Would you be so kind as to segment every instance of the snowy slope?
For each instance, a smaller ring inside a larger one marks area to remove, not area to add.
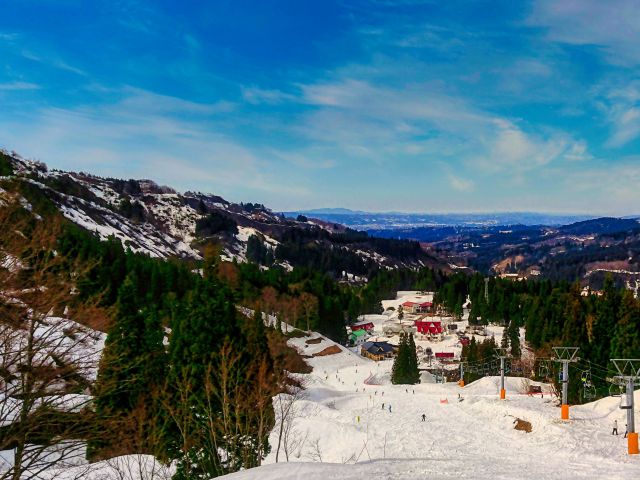
[[[349,265],[357,265],[360,271],[345,272],[344,278],[360,283],[367,280],[359,277],[373,265],[386,268],[432,266],[448,270],[445,262],[418,248],[409,255],[397,249],[397,256],[378,253],[389,249],[382,245],[357,236],[347,240],[321,234],[324,227],[311,222],[288,219],[259,204],[233,204],[217,196],[193,192],[178,193],[169,187],[156,185],[152,180],[126,180],[99,177],[90,174],[49,170],[43,163],[26,160],[15,154],[0,149],[3,158],[11,164],[15,175],[1,178],[11,185],[13,180],[29,183],[52,201],[65,217],[103,239],[115,237],[133,251],[163,258],[174,257],[200,260],[202,247],[211,242],[222,246],[221,256],[223,260],[245,262],[248,239],[254,234],[263,241],[266,247],[273,249],[282,241],[293,242],[297,239],[306,237],[322,251],[342,250],[342,254],[351,259]],[[306,266],[306,262],[296,257],[295,253],[289,252],[290,258],[280,258],[279,264],[289,271],[296,262]],[[344,228],[339,227],[326,230],[336,233],[344,232]],[[344,267],[337,267],[337,274]]]
[[[339,478],[344,479],[409,479],[454,478],[484,479],[595,478],[620,479],[637,478],[640,474],[640,458],[626,455],[626,439],[609,435],[614,418],[624,427],[624,413],[618,407],[618,399],[608,398],[571,409],[572,421],[559,421],[560,412],[554,397],[531,397],[522,392],[526,385],[521,378],[507,378],[507,399],[501,402],[498,397],[498,377],[488,377],[462,388],[454,384],[422,384],[408,387],[392,385],[384,379],[389,377],[392,361],[375,363],[343,349],[341,354],[307,359],[314,371],[306,377],[306,398],[298,401],[294,427],[299,443],[289,456],[289,462],[274,463],[277,440],[277,426],[269,440],[273,447],[263,466],[223,477],[236,480],[311,479]],[[324,338],[320,344],[306,346],[305,338],[291,340],[292,344],[309,356],[334,343]],[[513,429],[516,418],[531,422],[533,432],[529,433]],[[373,375],[381,385],[367,385]],[[464,400],[458,403],[458,393]],[[426,423],[420,420],[424,412]],[[635,397],[640,401],[640,391]]]

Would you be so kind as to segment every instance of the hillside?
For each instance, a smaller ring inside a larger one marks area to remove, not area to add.
[[[425,479],[459,478],[481,479],[596,478],[625,479],[640,474],[640,464],[626,453],[626,440],[609,434],[614,419],[624,426],[624,412],[619,409],[618,399],[610,397],[588,404],[572,407],[572,421],[561,422],[555,397],[549,393],[550,386],[541,383],[544,397],[526,395],[527,379],[512,377],[506,378],[507,400],[498,399],[499,377],[485,377],[462,388],[454,383],[439,384],[427,382],[417,385],[391,385],[388,379],[392,361],[372,362],[346,351],[335,355],[307,359],[315,370],[304,377],[307,393],[296,402],[288,462],[281,451],[279,463],[275,463],[275,451],[271,452],[263,466],[226,476],[230,480],[276,479],[323,479],[328,477],[358,479],[372,477],[388,479]],[[289,342],[310,354],[327,347],[326,338],[319,344],[305,347],[305,339],[294,339]],[[530,423],[530,433],[517,428],[518,419]],[[273,445],[277,437],[276,429],[271,436]],[[373,373],[377,382],[367,382]],[[420,421],[423,413],[427,421]]]
[[[424,226],[412,228],[399,228],[376,230],[369,230],[369,234],[389,238],[413,239],[424,243],[454,264],[465,265],[485,274],[501,275],[506,274],[529,278],[540,277],[555,280],[580,281],[584,285],[599,289],[602,285],[605,274],[610,273],[616,278],[619,285],[623,286],[628,282],[633,283],[640,275],[640,224],[636,219],[598,218],[559,226],[537,225],[453,226]]]
[[[133,251],[145,253],[153,257],[168,258],[201,259],[208,245],[217,245],[224,260],[243,262],[252,261],[266,267],[276,266],[289,270],[293,267],[309,267],[332,274],[336,278],[352,279],[366,276],[378,268],[414,267],[427,266],[448,269],[447,264],[422,248],[418,242],[373,238],[365,233],[319,221],[286,218],[259,204],[234,204],[218,196],[194,192],[179,193],[169,187],[158,185],[151,180],[126,180],[98,177],[87,173],[50,170],[43,163],[25,160],[16,154],[2,151],[1,156],[4,189],[18,189],[26,197],[43,194],[67,218],[102,239],[115,237]]]

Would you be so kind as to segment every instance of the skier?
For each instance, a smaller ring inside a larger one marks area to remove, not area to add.
[[[391,413],[392,409],[391,405],[390,403],[388,407],[389,413]]]
[[[624,437],[622,438],[627,438],[628,434],[628,424],[625,424],[625,430]]]
[[[618,429],[617,420],[614,420],[613,428],[612,433],[612,435],[618,435]]]
[[[408,393],[408,389],[405,389],[406,393]]]
[[[425,422],[426,420],[426,416],[423,412],[422,417],[422,422]]]
[[[382,408],[380,409],[384,410],[385,406],[384,402],[383,404],[382,402]]]

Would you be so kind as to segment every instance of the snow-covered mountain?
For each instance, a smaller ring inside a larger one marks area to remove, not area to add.
[[[304,252],[312,243],[316,252],[320,251],[327,270],[336,275],[362,276],[373,268],[381,267],[392,268],[399,266],[437,266],[447,269],[446,264],[424,250],[415,242],[373,239],[338,225],[299,218],[287,218],[259,204],[234,204],[218,196],[194,192],[180,193],[169,187],[160,186],[151,180],[126,180],[99,177],[88,173],[50,170],[42,163],[24,159],[14,152],[0,151],[4,179],[20,191],[43,194],[68,219],[103,239],[115,237],[134,252],[142,252],[154,257],[198,259],[202,258],[205,246],[213,242],[221,246],[222,259],[244,262],[249,258],[266,266],[279,265],[287,269],[297,265],[304,265],[311,257]],[[251,236],[256,236],[252,244],[260,254],[247,254]]]

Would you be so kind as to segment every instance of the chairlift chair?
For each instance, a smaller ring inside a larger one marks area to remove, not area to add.
[[[609,386],[609,396],[616,397],[621,397],[623,389],[622,385],[621,385],[613,383]]]
[[[628,398],[626,394],[621,394],[620,397],[620,407],[618,408],[625,410],[631,409],[633,406],[628,400]]]
[[[547,362],[541,362],[539,366],[538,372],[538,376],[541,378],[547,378],[549,375],[549,369],[546,363]]]
[[[593,384],[589,382],[590,383],[585,383],[583,384],[582,395],[584,401],[589,401],[595,399],[597,396],[596,388]]]

